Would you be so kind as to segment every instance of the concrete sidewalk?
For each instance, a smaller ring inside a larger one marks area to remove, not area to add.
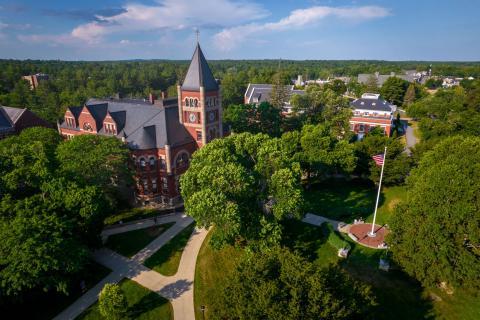
[[[183,214],[177,214],[157,220],[157,224],[176,222],[173,226],[163,233],[130,259],[122,256],[104,247],[94,252],[93,257],[95,261],[113,270],[111,274],[105,278],[57,316],[54,320],[74,319],[78,316],[98,299],[98,295],[105,284],[119,282],[124,278],[128,278],[168,299],[172,303],[175,320],[191,320],[195,319],[193,295],[193,287],[197,257],[202,244],[208,233],[206,229],[195,228],[183,251],[178,270],[174,276],[164,276],[146,267],[142,263],[185,228],[192,223],[193,219]],[[104,231],[106,237],[113,234],[131,231],[153,226],[153,219],[144,219],[149,220],[109,229]]]
[[[302,220],[302,222],[303,222],[318,226],[326,222],[332,224],[335,230],[339,231],[339,227],[340,221],[338,221],[321,216],[309,213],[308,212]]]

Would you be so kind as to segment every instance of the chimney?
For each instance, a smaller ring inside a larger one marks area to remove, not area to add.
[[[168,97],[168,93],[165,91],[161,91],[161,99],[163,100],[167,98]]]
[[[152,105],[155,103],[155,97],[153,93],[150,93],[149,96],[149,100]]]

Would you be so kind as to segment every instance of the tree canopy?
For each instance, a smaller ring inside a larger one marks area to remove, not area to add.
[[[363,319],[367,316],[367,312],[374,304],[374,298],[369,287],[354,280],[338,267],[331,266],[327,268],[322,268],[298,255],[286,249],[275,248],[269,251],[248,255],[240,262],[235,270],[220,287],[218,295],[217,304],[213,305],[209,313],[214,319],[330,319]]]
[[[300,166],[286,156],[280,139],[261,134],[242,133],[213,141],[194,153],[189,169],[181,178],[181,193],[184,200],[186,212],[195,219],[200,226],[215,225],[215,238],[220,243],[230,242],[241,237],[248,239],[258,239],[261,228],[269,228],[288,216],[300,218],[302,213],[302,190],[300,184]],[[276,236],[272,234],[264,234],[268,237]]]
[[[400,107],[403,103],[405,94],[409,85],[408,81],[402,79],[397,77],[389,77],[383,84],[380,90],[381,95],[388,101]]]
[[[23,131],[17,136],[13,136],[0,141],[0,285],[2,294],[10,295],[19,294],[31,289],[55,290],[67,293],[72,275],[81,272],[88,260],[88,249],[99,244],[99,234],[103,225],[103,218],[112,210],[112,204],[101,182],[104,176],[115,177],[121,175],[121,168],[114,165],[111,155],[119,161],[126,163],[127,157],[124,151],[125,146],[118,144],[116,138],[99,137],[87,141],[94,142],[82,148],[75,147],[81,138],[61,142],[58,133],[51,129],[39,128],[31,128]],[[100,181],[92,181],[94,172],[98,172]],[[75,151],[80,153],[67,157],[64,152]],[[81,160],[92,155],[95,161]],[[76,167],[81,161],[81,167]],[[70,162],[77,161],[77,165]]]
[[[395,260],[410,274],[427,286],[435,285],[444,282],[453,287],[474,287],[479,288],[480,284],[480,234],[479,230],[480,220],[480,153],[480,137],[462,137],[458,136],[446,139],[435,146],[433,150],[424,154],[417,168],[412,171],[407,183],[409,188],[407,200],[397,207],[391,221],[392,234],[389,239]]]

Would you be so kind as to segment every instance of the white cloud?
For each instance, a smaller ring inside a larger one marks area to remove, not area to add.
[[[225,0],[159,0],[156,5],[128,4],[124,6],[124,12],[110,17],[97,16],[98,21],[91,22],[80,25],[74,29],[70,34],[74,37],[92,43],[97,43],[106,35],[114,33],[137,32],[164,29],[181,29],[195,27],[228,27],[255,20],[267,16],[268,12],[258,5],[252,2]]]
[[[261,24],[257,23],[252,23],[224,29],[214,36],[214,42],[217,47],[224,51],[230,51],[251,35],[257,33],[262,33],[287,30],[292,29],[300,29],[306,26],[310,26],[328,17],[335,17],[343,19],[348,19],[354,22],[361,22],[361,21],[384,17],[390,15],[390,11],[385,8],[377,6],[347,7],[314,6],[306,9],[300,9],[292,11],[290,15],[276,22],[270,22]]]

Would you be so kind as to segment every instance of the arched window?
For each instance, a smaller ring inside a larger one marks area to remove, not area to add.
[[[185,104],[188,108],[189,104],[189,99],[187,98],[185,98]]]
[[[149,160],[149,165],[151,170],[154,170],[155,169],[156,161],[155,157],[150,157]]]
[[[194,106],[197,107],[198,105],[198,99],[194,99]]]
[[[194,106],[193,99],[194,98],[190,98],[189,102],[190,100],[190,106],[193,107]]]
[[[141,159],[140,157],[139,164],[140,168],[143,172],[145,170],[146,166],[146,160],[142,157]]]
[[[189,157],[187,153],[185,152],[183,152],[177,156],[176,162],[175,164],[177,168],[181,168],[187,166],[188,166],[189,161]]]

